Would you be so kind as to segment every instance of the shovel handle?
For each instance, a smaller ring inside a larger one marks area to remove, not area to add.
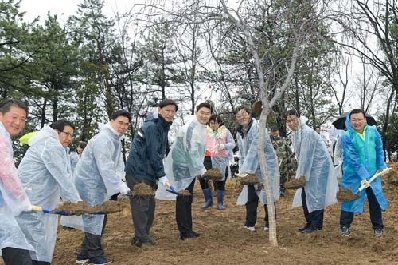
[[[368,182],[369,182],[369,184],[374,181],[377,177],[382,176],[388,173],[393,169],[391,168],[387,168],[381,171],[382,172],[377,172],[370,178]],[[357,190],[360,191],[361,191],[367,187],[365,185],[361,185],[361,187]]]

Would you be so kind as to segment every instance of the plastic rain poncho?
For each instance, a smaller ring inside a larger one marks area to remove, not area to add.
[[[239,151],[239,170],[240,174],[247,173],[253,174],[255,173],[260,183],[264,182],[260,169],[257,151],[259,136],[259,123],[253,118],[251,122],[251,125],[247,133],[243,138],[239,132],[236,135]],[[266,139],[264,149],[264,151],[268,174],[270,178],[271,187],[274,201],[279,200],[279,181],[280,177],[277,157],[271,141],[270,136],[266,133],[265,135]],[[237,200],[237,205],[245,205],[248,199],[248,186],[245,185]],[[263,188],[258,194],[261,203],[266,204],[267,202],[265,190]],[[266,130],[265,126],[263,129]]]
[[[388,167],[384,161],[384,155],[381,137],[377,129],[367,124],[364,130],[365,140],[363,140],[357,132],[351,127],[349,120],[349,116],[348,114],[345,122],[347,130],[341,138],[343,155],[343,175],[341,179],[340,186],[348,189],[355,193],[357,192],[361,184],[361,180],[367,180],[375,174],[377,170],[381,170]],[[364,202],[367,197],[365,189],[360,192],[360,198],[352,201],[344,202],[341,205],[341,209],[348,212],[359,213],[363,213]],[[379,203],[382,210],[386,210],[388,206],[387,201],[383,193],[380,176],[370,183],[370,185]]]
[[[33,247],[29,244],[21,230],[14,216],[25,210],[30,208],[31,203],[26,194],[18,177],[18,174],[14,164],[12,143],[9,134],[0,121],[0,250],[7,247],[25,249],[33,251]]]
[[[233,158],[233,149],[236,145],[232,135],[228,129],[223,125],[215,131],[208,125],[207,132],[207,138],[206,149],[210,154],[211,159],[212,163],[212,167],[219,169],[223,177],[220,181],[225,181],[225,170],[229,164],[229,160]],[[224,149],[220,150],[217,150],[216,146],[221,144],[224,145]]]
[[[207,132],[207,126],[200,124],[195,115],[190,121],[185,124],[179,131],[168,155],[165,161],[165,173],[170,182],[177,191],[187,188],[194,178],[205,173],[204,160],[206,146]],[[155,196],[158,199],[175,199],[176,195],[167,193],[165,188],[159,181],[158,186],[159,186]]]
[[[122,180],[124,177],[124,166],[121,149],[121,138],[109,123],[102,128],[100,132],[91,139],[89,141],[77,164],[75,173],[76,177],[75,182],[80,195],[83,201],[87,203],[89,207],[93,207],[110,199],[111,196],[120,192],[122,185],[124,190],[126,185]],[[62,225],[76,228],[95,235],[100,235],[102,231],[104,215],[100,214],[94,215],[87,215],[62,218]]]
[[[316,210],[321,210],[330,205],[337,203],[336,195],[338,190],[338,184],[337,177],[335,176],[333,164],[330,155],[324,142],[319,135],[315,131],[305,124],[305,119],[302,115],[300,119],[300,124],[297,131],[292,131],[292,140],[298,163],[298,167],[296,173],[296,179],[303,175],[306,179],[305,187],[307,208],[310,213]],[[302,191],[300,187],[296,192],[293,202],[293,207],[298,207],[302,205],[301,195]]]
[[[52,209],[58,207],[61,196],[63,200],[73,202],[80,201],[79,195],[72,181],[70,165],[66,150],[60,143],[57,132],[50,127],[46,126],[29,140],[29,148],[21,162],[18,169],[18,174],[24,188],[32,204],[45,208]],[[32,244],[36,252],[31,254],[32,259],[40,261],[51,262],[56,241],[58,221],[58,215],[39,213],[31,213],[23,212],[16,218],[28,241]]]

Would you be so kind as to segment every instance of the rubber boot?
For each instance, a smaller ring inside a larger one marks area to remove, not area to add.
[[[225,210],[225,207],[223,206],[224,194],[224,190],[217,190],[217,198],[218,202],[217,207],[218,210]]]
[[[205,203],[202,207],[202,209],[206,209],[212,206],[213,204],[212,192],[210,188],[206,188],[208,189],[203,189],[204,199],[205,197]]]

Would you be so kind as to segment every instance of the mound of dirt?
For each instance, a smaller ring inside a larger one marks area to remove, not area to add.
[[[135,185],[132,192],[131,192],[133,196],[142,196],[140,197],[154,196],[155,194],[154,190],[148,185],[144,183],[140,183],[136,185]]]
[[[300,176],[299,178],[292,178],[284,184],[284,187],[287,189],[296,189],[300,188],[304,186],[306,182],[306,180],[304,176]]]
[[[218,180],[216,179],[221,179],[223,176],[220,170],[216,168],[212,168],[208,170],[207,170],[204,175],[209,178],[211,179]]]
[[[357,194],[354,193],[350,190],[346,188],[340,187],[338,192],[336,196],[339,201],[350,201],[358,199],[360,196],[361,195]]]
[[[51,211],[53,213],[64,212],[68,214],[69,215],[81,215],[89,212],[89,208],[87,204],[86,203],[82,201],[76,202],[69,202],[68,201],[60,203],[59,207]]]
[[[258,184],[259,182],[257,176],[254,174],[249,174],[243,177],[241,177],[237,180],[243,185],[251,185]]]
[[[123,210],[124,206],[124,204],[119,201],[109,200],[101,204],[94,206],[96,207],[89,208],[88,214],[102,213],[106,214],[113,213],[121,212]]]

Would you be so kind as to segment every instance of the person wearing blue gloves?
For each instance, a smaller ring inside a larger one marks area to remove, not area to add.
[[[163,160],[166,155],[166,149],[168,142],[168,133],[176,112],[179,106],[171,99],[165,99],[158,104],[157,113],[150,113],[145,122],[135,135],[127,161],[125,170],[126,172],[126,180],[129,187],[132,191],[137,184],[144,183],[148,185],[155,191],[157,188],[157,180],[170,188],[169,180],[167,178],[164,169]],[[155,200],[154,196],[145,196],[135,195],[130,197],[131,211],[135,231],[135,235],[131,240],[131,244],[138,247],[156,245],[150,236],[150,229],[154,221],[155,205]]]
[[[180,128],[170,151],[165,160],[165,170],[167,178],[165,181],[159,181],[159,188],[156,194],[160,195],[164,187],[170,187],[170,184],[174,185],[174,190],[179,192],[176,198],[176,218],[178,229],[180,233],[180,240],[184,240],[188,238],[196,238],[201,235],[193,230],[192,213],[193,191],[196,177],[203,176],[206,171],[203,161],[205,156],[207,132],[207,124],[211,115],[212,109],[211,104],[207,103],[201,103],[197,106],[195,115],[187,119],[186,124]],[[184,195],[188,190],[189,196]],[[156,197],[162,200],[162,196]]]
[[[340,186],[349,189],[355,194],[361,185],[368,187],[360,192],[360,197],[356,200],[344,202],[341,205],[340,225],[342,236],[350,236],[350,226],[353,221],[354,213],[363,213],[364,201],[368,197],[370,217],[375,236],[382,236],[384,227],[382,219],[382,211],[386,210],[388,206],[387,200],[384,196],[380,178],[377,178],[369,184],[368,179],[379,170],[387,168],[384,158],[384,152],[381,137],[376,128],[371,126],[367,125],[364,111],[360,109],[353,109],[347,116],[345,123],[347,130],[343,135],[341,139],[341,143],[343,155],[343,175],[341,178]]]

